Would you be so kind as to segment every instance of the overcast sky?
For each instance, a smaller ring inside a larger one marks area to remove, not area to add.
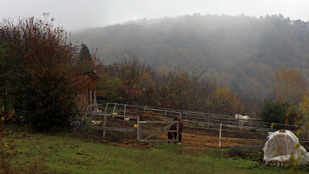
[[[146,18],[147,19],[167,17],[174,17],[187,14],[191,15],[195,13],[200,13],[201,15],[212,14],[237,16],[241,14],[248,16],[254,16],[256,17],[281,13],[284,17],[288,17],[292,20],[300,19],[304,21],[309,21],[309,0],[0,0],[0,15],[1,21],[5,18],[9,18],[28,17],[33,16],[38,18],[42,17],[43,12],[49,12],[51,17],[54,17],[56,20],[54,24],[63,27],[67,30],[83,29],[89,27],[103,27],[109,25],[126,22],[126,21]]]

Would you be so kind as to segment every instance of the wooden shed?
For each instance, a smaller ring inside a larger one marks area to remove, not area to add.
[[[79,74],[79,78],[82,82],[83,84],[80,88],[77,99],[78,107],[78,109],[82,110],[86,107],[90,106],[91,105],[95,105],[97,104],[96,99],[96,86],[100,79],[95,73],[91,71],[87,71]]]

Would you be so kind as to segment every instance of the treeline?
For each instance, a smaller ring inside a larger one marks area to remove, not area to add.
[[[121,61],[116,62],[111,65],[103,65],[97,68],[97,73],[101,79],[97,89],[98,97],[103,100],[122,103],[142,105],[158,107],[197,111],[229,115],[233,115],[237,113],[247,114],[253,117],[260,117],[263,121],[286,124],[293,124],[299,126],[307,126],[305,124],[309,118],[308,111],[308,93],[307,80],[297,68],[290,69],[282,65],[279,70],[275,73],[275,78],[273,79],[274,87],[272,90],[272,97],[268,100],[261,102],[252,102],[239,97],[233,91],[217,82],[217,80],[210,76],[205,76],[207,71],[203,68],[182,69],[180,68],[172,71],[167,68],[165,70],[155,71],[154,68],[143,61],[133,54],[127,54],[123,56]]]
[[[186,15],[173,18],[165,18],[159,19],[131,21],[124,24],[115,25],[103,28],[94,28],[73,33],[75,40],[81,41],[91,48],[98,48],[98,55],[107,65],[121,60],[122,54],[133,53],[145,61],[155,69],[159,71],[163,69],[175,70],[179,67],[186,69],[188,65],[200,67],[207,69],[206,75],[210,75],[216,77],[220,83],[224,84],[244,100],[249,100],[253,102],[259,102],[270,97],[272,93],[273,85],[272,80],[276,71],[283,65],[289,68],[298,68],[307,79],[309,75],[308,67],[309,61],[309,34],[308,23],[300,20],[291,20],[281,15],[263,16],[258,18],[245,16],[205,15],[193,14],[195,15]]]
[[[126,54],[128,55],[123,55],[122,60],[111,65],[105,65],[98,69],[97,73],[101,79],[97,90],[97,94],[100,99],[116,102],[151,106],[169,108],[190,110],[215,113],[226,114],[243,113],[244,109],[237,95],[224,86],[217,83],[217,81],[211,77],[203,76],[206,72],[204,68],[192,68],[191,70],[187,70],[179,68],[173,71],[168,69],[159,72],[133,54]]]

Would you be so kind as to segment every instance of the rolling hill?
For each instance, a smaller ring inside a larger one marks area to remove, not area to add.
[[[297,68],[302,71],[302,75],[309,79],[309,23],[299,20],[293,21],[281,15],[254,17],[243,16],[207,15],[193,14],[195,15],[186,15],[173,18],[147,19],[138,20],[110,26],[103,28],[89,28],[84,30],[73,32],[72,40],[82,42],[90,48],[98,48],[98,55],[107,65],[121,60],[124,54],[133,53],[152,66],[159,71],[163,67],[167,67],[172,70],[178,68],[203,67],[207,69],[207,74],[213,76],[232,90],[243,97],[247,97],[258,100],[271,97],[274,74],[283,65],[289,68]]]

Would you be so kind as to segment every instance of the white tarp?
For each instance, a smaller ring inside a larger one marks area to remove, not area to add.
[[[289,161],[291,156],[292,155],[293,155],[295,160],[300,159],[300,163],[298,164],[308,164],[309,162],[309,154],[304,147],[299,145],[299,141],[296,135],[292,132],[288,130],[281,130],[271,133],[269,133],[268,139],[265,144],[263,149],[264,153],[264,158],[262,159],[268,163],[285,163]]]

